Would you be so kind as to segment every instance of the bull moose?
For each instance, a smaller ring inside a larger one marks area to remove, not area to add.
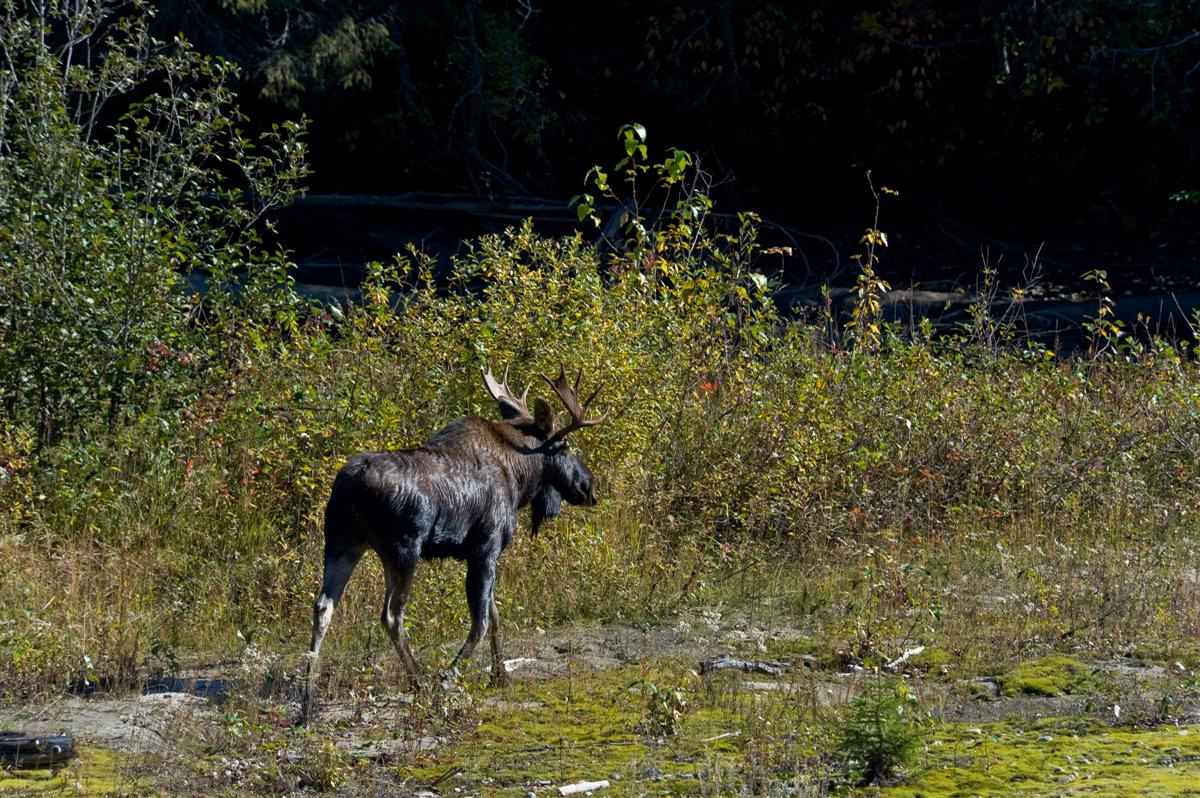
[[[466,595],[471,618],[470,632],[448,669],[469,658],[484,634],[490,631],[493,681],[503,682],[506,675],[501,659],[498,612],[493,593],[498,558],[514,537],[517,509],[532,503],[532,534],[536,535],[541,522],[558,514],[563,499],[574,505],[594,505],[598,499],[592,474],[566,443],[568,433],[601,423],[608,414],[587,420],[584,413],[601,389],[580,401],[578,376],[572,387],[562,367],[556,380],[543,377],[565,406],[569,421],[555,430],[556,414],[547,401],[536,397],[532,414],[526,406],[528,386],[519,398],[508,388],[507,373],[499,384],[489,368],[483,375],[484,385],[499,407],[500,422],[467,415],[454,420],[422,446],[402,450],[360,453],[350,458],[336,476],[325,512],[324,578],[315,603],[307,682],[301,715],[302,722],[308,719],[317,658],[334,610],[357,563],[369,548],[380,556],[386,581],[381,620],[407,672],[413,677],[420,671],[407,643],[403,617],[419,559],[454,558],[466,561]]]

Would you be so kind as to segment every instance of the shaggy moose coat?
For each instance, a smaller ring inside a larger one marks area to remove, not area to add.
[[[369,548],[379,555],[385,575],[385,595],[381,619],[407,672],[415,676],[419,669],[407,644],[403,618],[418,560],[449,557],[466,561],[466,590],[471,619],[470,633],[449,667],[470,656],[481,638],[490,629],[493,679],[505,679],[498,634],[499,618],[493,594],[497,559],[515,535],[517,509],[533,502],[533,534],[544,520],[558,514],[563,499],[578,506],[597,503],[594,477],[563,440],[569,432],[604,420],[583,420],[584,409],[595,393],[582,405],[562,372],[556,381],[547,380],[565,404],[572,420],[567,427],[554,431],[554,412],[544,400],[536,400],[534,415],[509,390],[506,381],[498,385],[488,372],[483,379],[499,405],[503,421],[491,421],[470,415],[454,420],[423,446],[404,450],[361,453],[350,458],[337,474],[325,512],[325,549],[323,582],[315,603],[308,683],[302,715],[307,719],[316,660],[335,608],[356,565]]]

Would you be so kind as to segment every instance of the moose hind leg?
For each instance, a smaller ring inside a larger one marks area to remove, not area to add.
[[[466,576],[466,590],[468,605],[471,617],[471,627],[466,640],[451,664],[452,669],[460,661],[469,658],[488,629],[492,605],[492,597],[496,568],[495,560],[490,558],[482,558],[468,561]]]
[[[385,595],[381,621],[389,635],[400,659],[410,677],[414,681],[419,672],[419,668],[408,646],[403,620],[404,612],[410,597],[416,561],[394,565],[384,562],[385,584]]]
[[[316,665],[319,652],[332,618],[333,610],[340,601],[346,585],[365,549],[359,548],[344,551],[332,556],[327,553],[324,565],[324,570],[321,589],[314,603],[312,636],[308,658],[305,688],[301,706],[300,723],[307,723],[313,706],[313,685],[316,674]]]
[[[346,585],[365,549],[360,548],[343,552],[337,555],[326,557],[321,589],[314,603],[313,615],[314,619],[311,644],[309,654],[313,659],[317,656],[331,621],[333,612],[342,597]]]
[[[492,671],[491,682],[497,686],[505,686],[508,682],[508,675],[502,659],[498,608],[495,601],[493,585],[492,594],[490,598],[489,607],[490,622],[489,627],[489,636],[491,645],[492,661]]]

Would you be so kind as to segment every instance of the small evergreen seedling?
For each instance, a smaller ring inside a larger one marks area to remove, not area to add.
[[[915,699],[905,682],[901,678],[877,676],[869,681],[864,691],[851,703],[839,743],[839,751],[844,758],[847,773],[859,785],[883,783],[913,761],[923,744],[923,727]]]

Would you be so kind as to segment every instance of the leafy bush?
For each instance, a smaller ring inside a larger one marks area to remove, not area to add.
[[[104,2],[35,7],[6,0],[0,7],[0,320],[0,405],[14,422],[32,427],[43,445],[104,423],[111,427],[169,395],[187,390],[188,375],[213,355],[190,331],[200,313],[197,279],[219,288],[239,272],[250,274],[249,290],[283,281],[283,263],[253,249],[262,212],[287,200],[304,170],[298,125],[277,129],[261,153],[240,133],[232,89],[236,67],[219,59],[201,55],[180,39],[164,44],[147,35],[148,16],[143,7],[120,13]],[[225,298],[210,294],[209,304],[220,305]]]

